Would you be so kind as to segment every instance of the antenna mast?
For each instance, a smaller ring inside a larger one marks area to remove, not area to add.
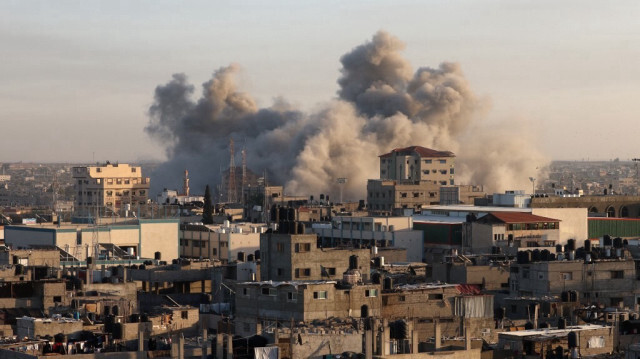
[[[227,202],[230,203],[236,203],[237,201],[236,183],[235,178],[236,173],[234,157],[234,142],[232,138],[230,138],[229,148],[230,150],[230,161],[228,181],[228,186],[227,191],[228,189]]]
[[[243,146],[242,153],[242,195],[241,193],[242,202],[244,205],[246,199],[245,198],[245,188],[247,184],[247,176],[246,172],[247,168],[246,161],[246,150]]]

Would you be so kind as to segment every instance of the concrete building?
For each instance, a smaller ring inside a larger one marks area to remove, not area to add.
[[[365,282],[369,278],[371,254],[370,249],[340,248],[319,248],[317,234],[300,234],[266,233],[261,235],[260,242],[261,268],[261,280],[285,281],[302,280],[306,281],[313,280],[329,280],[342,279],[345,272],[350,269],[357,269]]]
[[[567,291],[578,291],[581,303],[599,303],[616,307],[622,305],[633,308],[635,304],[640,303],[640,293],[637,286],[635,261],[626,253],[622,251],[623,255],[619,258],[613,257],[601,259],[592,259],[587,262],[583,259],[571,260],[559,260],[512,263],[510,277],[510,293],[512,297],[533,297],[558,296]]]
[[[420,341],[425,341],[429,338],[439,334],[450,337],[459,337],[465,335],[465,326],[471,336],[481,336],[490,332],[495,326],[493,315],[493,295],[483,294],[477,286],[469,285],[419,283],[388,287],[386,283],[382,292],[382,317],[390,321],[406,318],[412,318],[416,320],[414,327]],[[436,325],[441,332],[436,334]]]
[[[556,353],[556,349],[560,347],[562,351],[561,356],[578,357],[585,357],[611,353],[614,349],[614,328],[609,326],[591,325],[570,326],[562,329],[553,328],[525,330],[499,333],[498,349],[525,357],[547,357]],[[571,343],[571,337],[576,339],[572,339],[577,343]],[[570,344],[575,345],[575,349],[570,347]]]
[[[407,257],[401,261],[422,262],[423,258],[423,232],[413,229],[413,221],[411,217],[351,217],[339,216],[332,218],[330,225],[320,224],[312,226],[312,230],[320,239],[324,247],[331,247],[341,244],[349,243],[355,245],[402,248],[406,249]]]
[[[556,219],[517,212],[492,212],[481,218],[476,221],[470,222],[471,228],[471,236],[470,247],[472,253],[491,253],[492,247],[500,247],[505,251],[510,248],[535,247],[546,247],[553,248],[559,241],[559,235],[560,221]]]
[[[100,215],[120,214],[128,208],[133,211],[138,204],[143,205],[148,202],[148,193],[150,185],[149,177],[143,177],[141,167],[136,167],[125,164],[112,164],[108,162],[104,165],[80,167],[73,167],[72,171],[74,183],[74,188],[76,192],[75,206],[76,215],[85,217],[90,216],[96,217],[96,207],[100,211]]]
[[[590,215],[596,215],[609,217],[632,218],[640,217],[640,196],[620,195],[591,195],[587,196],[555,196],[535,197],[531,199],[531,208],[587,208]]]
[[[37,247],[59,248],[69,255],[68,262],[85,261],[87,256],[92,256],[99,260],[105,260],[111,258],[126,257],[134,260],[138,257],[145,258],[154,258],[156,252],[161,252],[164,260],[170,260],[179,257],[179,219],[168,219],[150,220],[140,219],[119,224],[94,226],[86,225],[65,225],[59,226],[53,225],[5,226],[5,244],[15,249]],[[74,263],[60,263],[64,265],[70,265]]]
[[[291,323],[308,322],[315,320],[323,320],[331,317],[340,318],[359,318],[363,316],[377,316],[381,315],[380,285],[372,284],[350,285],[344,285],[335,281],[298,281],[284,282],[265,281],[261,282],[252,282],[238,283],[236,289],[236,335],[248,336],[258,333],[271,333],[278,327],[284,326],[289,328]]]
[[[162,204],[176,204],[183,205],[188,204],[192,202],[204,202],[204,196],[196,195],[190,195],[180,194],[175,190],[164,189],[156,198],[156,202]]]
[[[22,317],[17,319],[16,330],[16,334],[21,338],[32,338],[50,336],[52,337],[60,333],[64,334],[72,338],[78,337],[83,329],[83,322],[75,319],[59,317],[47,318]]]
[[[432,276],[434,280],[447,283],[476,285],[486,291],[491,291],[508,290],[509,286],[509,274],[510,269],[509,262],[504,256],[449,256],[442,262],[434,262],[432,265]]]
[[[187,258],[198,258],[215,260],[219,260],[224,264],[237,260],[240,254],[243,258],[249,255],[254,255],[255,251],[260,250],[260,235],[266,231],[266,225],[262,224],[240,223],[231,223],[226,220],[224,224],[218,225],[184,224],[180,226],[180,257]]]
[[[419,146],[413,146],[404,148],[397,148],[388,153],[379,156],[380,160],[380,179],[422,181],[427,181],[444,186],[454,184],[454,172],[455,156],[452,152],[446,151],[438,151]]]

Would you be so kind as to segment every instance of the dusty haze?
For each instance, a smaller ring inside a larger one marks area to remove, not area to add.
[[[284,99],[276,99],[269,108],[258,108],[253,98],[236,87],[234,77],[240,67],[234,64],[217,70],[211,79],[203,84],[202,95],[194,101],[195,89],[183,74],[175,74],[169,83],[156,87],[153,105],[149,109],[149,121],[146,132],[165,146],[169,160],[156,171],[153,183],[163,185],[175,182],[185,168],[190,170],[193,191],[202,192],[205,185],[220,183],[220,170],[229,166],[228,142],[230,137],[235,140],[237,155],[241,147],[246,147],[248,167],[257,172],[267,170],[270,181],[285,184],[287,194],[305,195],[327,193],[335,196],[338,192],[336,178],[349,178],[343,198],[353,200],[366,198],[366,179],[379,177],[379,155],[398,147],[416,145],[454,152],[457,156],[456,183],[461,184],[483,184],[488,191],[530,188],[529,176],[540,176],[536,171],[548,162],[535,145],[530,132],[509,122],[499,127],[483,126],[483,118],[489,114],[487,101],[479,99],[471,89],[458,63],[443,62],[437,68],[421,67],[415,70],[402,55],[404,44],[397,38],[381,30],[370,40],[342,56],[338,98],[330,100],[315,113],[305,113],[295,108]]]

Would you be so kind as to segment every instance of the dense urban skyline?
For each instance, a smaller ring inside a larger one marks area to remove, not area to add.
[[[611,6],[598,2],[551,2],[517,3],[492,1],[462,3],[367,2],[304,4],[293,2],[261,3],[191,3],[187,8],[168,3],[39,2],[9,2],[1,4],[0,37],[5,45],[0,72],[4,80],[0,86],[0,119],[5,135],[0,145],[0,161],[65,161],[120,160],[163,159],[163,151],[144,132],[155,87],[167,81],[173,73],[185,73],[196,88],[221,67],[237,62],[241,67],[239,89],[251,93],[260,107],[270,106],[278,95],[310,112],[336,96],[340,56],[367,40],[379,30],[386,30],[407,44],[403,54],[412,65],[436,67],[445,60],[459,63],[475,94],[491,103],[482,125],[496,128],[505,124],[534,133],[539,148],[552,159],[626,159],[638,156],[635,149],[611,143],[633,143],[634,116],[640,108],[633,96],[640,88],[640,72],[636,67],[640,5],[630,1]],[[108,122],[111,130],[103,131]]]

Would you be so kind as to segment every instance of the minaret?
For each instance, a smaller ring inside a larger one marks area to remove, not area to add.
[[[190,195],[189,182],[188,171],[186,168],[184,172],[183,185],[183,195],[187,197]]]

